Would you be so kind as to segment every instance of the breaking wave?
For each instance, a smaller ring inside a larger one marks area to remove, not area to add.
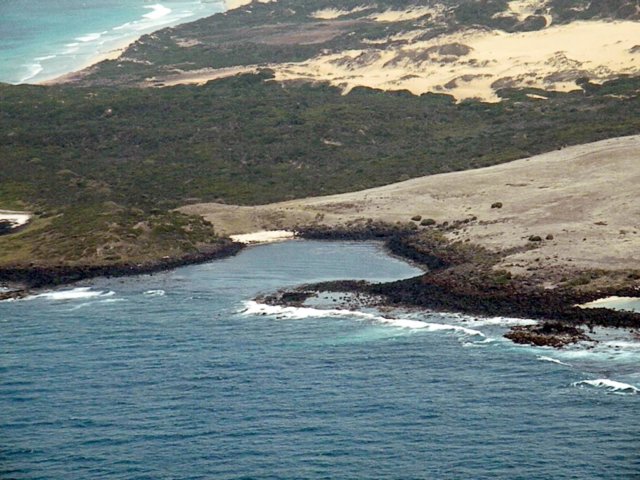
[[[91,290],[91,287],[80,287],[69,290],[62,290],[42,293],[25,298],[28,299],[41,299],[57,301],[74,300],[82,300],[90,298],[107,297],[115,295],[115,291],[97,291]]]
[[[153,290],[148,290],[143,293],[143,295],[149,297],[159,296],[163,296],[167,293],[164,290],[160,289],[151,289]]]
[[[604,378],[603,379],[585,380],[573,383],[574,386],[585,386],[604,389],[609,392],[619,394],[623,394],[634,395],[640,392],[639,388],[633,385]]]
[[[123,48],[143,34],[152,32],[161,28],[181,23],[187,20],[203,17],[224,10],[224,3],[220,2],[205,3],[201,2],[189,2],[174,9],[160,3],[143,6],[145,14],[136,10],[137,17],[119,25],[109,24],[108,19],[103,25],[103,29],[92,31],[76,31],[75,35],[60,39],[46,46],[40,45],[38,50],[39,54],[21,65],[20,76],[15,78],[7,78],[3,77],[3,81],[20,83],[35,82],[56,77],[85,67],[102,59],[106,55]]]
[[[287,307],[263,304],[254,301],[250,301],[245,303],[245,308],[241,313],[248,315],[266,315],[289,319],[302,319],[316,317],[330,317],[334,318],[341,317],[355,318],[406,329],[417,330],[422,330],[432,332],[447,331],[451,331],[469,336],[475,336],[486,337],[483,333],[479,331],[461,326],[441,323],[434,323],[417,320],[402,318],[394,318],[377,315],[371,313],[339,309],[320,309],[308,307]]]
[[[534,325],[538,323],[536,320],[519,318],[503,317],[499,317],[479,318],[473,317],[469,322],[476,326],[525,326]]]
[[[171,9],[160,4],[156,4],[143,7],[152,11],[142,16],[148,19],[155,20],[159,19],[168,15],[173,11]]]
[[[557,364],[565,366],[571,366],[570,364],[566,363],[554,358],[540,355],[536,357],[538,361],[543,361]]]

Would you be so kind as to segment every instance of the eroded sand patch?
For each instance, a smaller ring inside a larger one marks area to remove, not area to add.
[[[327,8],[315,11],[310,16],[313,18],[324,20],[331,20],[363,11],[368,9],[372,7],[364,5],[353,8],[354,9],[349,10],[340,9],[334,8]]]
[[[146,81],[146,86],[172,86],[184,84],[190,84],[203,85],[210,81],[247,73],[256,73],[258,69],[253,66],[241,66],[215,69],[203,69],[195,70],[174,74],[166,77],[158,78],[151,78]]]
[[[404,10],[396,10],[390,9],[383,12],[373,14],[367,17],[368,18],[378,22],[398,22],[418,19],[428,15],[432,16],[436,16],[440,14],[442,10],[441,5],[436,7],[415,7]]]
[[[474,98],[490,102],[500,101],[495,90],[505,87],[530,87],[565,92],[577,89],[576,80],[585,76],[596,82],[613,78],[622,74],[638,74],[640,64],[640,49],[634,48],[640,38],[640,22],[624,21],[615,22],[587,21],[553,26],[540,31],[509,33],[500,31],[468,30],[438,37],[428,41],[413,41],[407,45],[353,50],[318,56],[304,62],[269,66],[276,71],[276,79],[282,81],[292,80],[327,81],[342,88],[345,93],[358,85],[387,90],[406,89],[415,94],[434,92],[451,94],[458,100]],[[408,39],[419,37],[414,33]]]

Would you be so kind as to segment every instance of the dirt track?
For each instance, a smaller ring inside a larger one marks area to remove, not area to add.
[[[493,249],[499,249],[527,245],[532,234],[545,238],[551,234],[554,239],[541,241],[538,248],[507,257],[501,266],[515,273],[524,273],[555,266],[575,268],[640,269],[640,134],[572,147],[488,168],[423,177],[368,190],[331,196],[310,198],[254,207],[241,207],[211,203],[186,206],[180,209],[187,213],[201,214],[215,225],[217,230],[229,234],[247,233],[261,230],[291,228],[295,225],[313,223],[337,225],[356,219],[371,219],[392,222],[407,222],[414,215],[435,219],[438,223],[478,217],[463,228],[449,233],[452,238],[466,239]],[[502,202],[502,208],[490,208],[494,202]]]

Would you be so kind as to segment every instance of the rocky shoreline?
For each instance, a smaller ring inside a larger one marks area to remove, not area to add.
[[[30,295],[31,290],[68,284],[96,277],[116,277],[154,273],[193,264],[201,263],[235,255],[246,246],[238,242],[224,241],[197,252],[174,258],[163,258],[152,262],[140,263],[129,263],[109,265],[40,266],[18,267],[8,267],[0,268],[0,283],[14,287],[8,291],[0,294],[0,300],[15,299],[23,298]]]
[[[493,268],[503,255],[511,252],[492,252],[476,245],[448,240],[445,233],[458,227],[454,224],[418,229],[412,224],[390,224],[369,221],[340,227],[310,226],[299,227],[294,231],[297,238],[328,240],[381,240],[390,254],[412,262],[425,269],[425,273],[417,277],[380,284],[347,280],[324,282],[281,291],[259,298],[261,302],[290,306],[301,306],[308,299],[324,292],[342,292],[351,294],[351,303],[343,305],[348,308],[360,306],[413,308],[485,316],[519,317],[540,320],[538,325],[513,327],[505,336],[517,343],[558,347],[589,339],[584,329],[592,330],[596,326],[640,330],[640,313],[598,308],[583,309],[577,305],[610,296],[640,296],[639,272],[631,272],[627,282],[588,288],[570,278],[562,284],[551,288],[544,286],[545,281],[567,272],[544,272],[533,278],[521,278]],[[241,243],[226,241],[199,252],[176,258],[164,258],[153,262],[138,264],[60,266],[32,266],[0,269],[0,284],[20,286],[0,295],[0,300],[25,297],[34,289],[62,285],[100,276],[112,277],[151,273],[235,255],[245,246]],[[582,277],[590,272],[574,272]]]
[[[527,318],[541,321],[539,325],[512,328],[505,336],[518,343],[558,347],[589,339],[583,328],[591,330],[596,326],[622,328],[634,330],[640,329],[640,313],[598,308],[585,309],[576,306],[596,299],[611,296],[640,296],[637,272],[630,272],[626,282],[602,282],[591,289],[570,277],[552,289],[545,285],[548,278],[556,279],[567,272],[546,272],[533,278],[512,276],[509,272],[494,269],[502,255],[510,252],[495,253],[475,245],[448,240],[443,233],[452,226],[435,227],[417,232],[410,226],[368,223],[356,227],[352,225],[347,228],[307,227],[298,229],[297,236],[310,239],[357,240],[383,240],[386,248],[391,254],[407,259],[425,268],[426,272],[418,277],[381,284],[344,281],[319,283],[277,293],[261,300],[273,303],[299,305],[309,297],[321,292],[347,292],[366,296],[376,307],[408,307],[485,316],[497,316]],[[590,272],[574,272],[575,276],[581,278]]]

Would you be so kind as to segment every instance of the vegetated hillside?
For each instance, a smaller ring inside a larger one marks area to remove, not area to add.
[[[386,0],[382,2],[355,0],[304,0],[279,0],[267,3],[255,2],[240,8],[173,28],[167,28],[143,37],[128,48],[119,59],[102,62],[81,80],[84,84],[135,84],[147,80],[159,79],[176,73],[203,69],[302,61],[323,53],[375,47],[379,49],[406,44],[409,40],[401,35],[407,32],[417,32],[410,41],[420,41],[472,27],[513,32],[540,30],[546,27],[581,20],[639,20],[640,14],[635,0],[538,0],[522,1],[492,0],[449,0],[418,2],[411,0]]]
[[[56,208],[70,204],[109,201],[142,208],[172,208],[194,198],[251,204],[359,189],[423,175],[479,167],[503,162],[567,145],[639,132],[640,128],[639,78],[623,79],[600,86],[585,84],[588,92],[558,93],[543,101],[526,95],[537,91],[503,91],[506,100],[496,105],[470,101],[457,104],[445,95],[414,96],[406,93],[388,93],[362,88],[343,96],[333,87],[305,84],[282,87],[263,74],[230,78],[199,87],[187,86],[162,89],[114,89],[19,86],[0,87],[2,130],[7,133],[0,140],[2,200],[21,200]]]
[[[0,263],[58,262],[113,262],[193,251],[216,239],[211,227],[198,218],[168,212],[171,208],[195,201],[220,201],[251,204],[360,189],[422,175],[495,164],[562,146],[640,132],[639,78],[622,79],[599,86],[585,83],[583,92],[547,94],[548,101],[529,97],[539,91],[503,90],[504,102],[493,104],[468,101],[457,104],[447,95],[390,93],[360,88],[343,97],[337,89],[323,85],[290,85],[284,88],[265,73],[221,80],[202,87],[187,86],[161,89],[0,86],[0,205],[18,207],[22,205],[41,212],[33,226],[19,234],[0,237]]]
[[[199,69],[298,61],[320,54],[373,45],[383,48],[403,44],[405,31],[417,32],[412,41],[431,38],[474,26],[511,32],[528,31],[578,19],[637,19],[636,1],[624,0],[597,2],[475,0],[443,1],[418,4],[403,0],[369,3],[358,0],[341,2],[283,0],[254,4],[140,38],[116,61],[104,62],[80,75],[76,82],[54,86],[0,86],[0,208],[24,208],[36,212],[34,223],[20,232],[0,237],[0,265],[83,264],[118,264],[200,253],[220,241],[211,225],[199,218],[171,212],[174,207],[197,201],[220,201],[251,204],[361,189],[417,176],[494,164],[572,144],[639,132],[638,100],[639,78],[623,77],[600,86],[583,77],[580,90],[569,93],[507,88],[497,91],[504,101],[492,104],[471,100],[456,103],[452,96],[438,94],[412,95],[405,91],[389,92],[357,87],[348,94],[326,84],[296,82],[276,83],[271,70],[219,80],[202,87],[135,88],[153,83],[153,79]]]

